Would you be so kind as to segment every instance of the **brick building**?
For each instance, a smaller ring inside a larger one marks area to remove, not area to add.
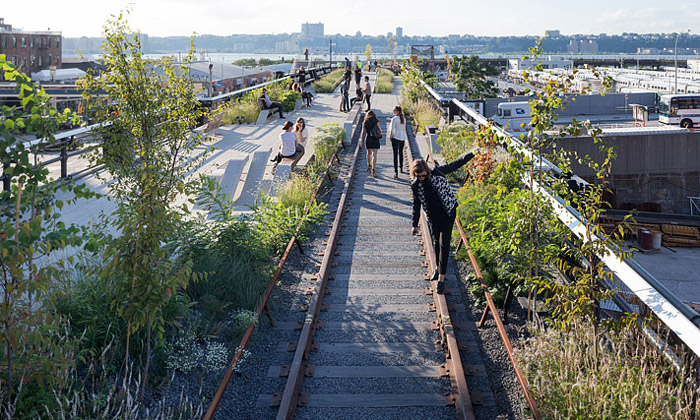
[[[5,24],[4,18],[0,18],[0,54],[5,54],[7,59],[19,68],[23,73],[30,74],[41,70],[48,69],[53,65],[57,69],[61,68],[62,60],[62,39],[61,32],[55,31],[26,31],[14,29],[9,24]]]

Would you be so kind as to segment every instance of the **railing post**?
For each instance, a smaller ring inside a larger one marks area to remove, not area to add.
[[[3,191],[9,191],[11,187],[11,175],[7,172],[10,167],[10,162],[4,162],[3,165]]]
[[[74,136],[71,136],[70,140],[69,141],[62,144],[60,153],[61,161],[60,160],[61,166],[61,176],[60,174],[61,179],[63,179],[67,178],[67,164],[68,156],[67,149],[68,145],[72,143]]]

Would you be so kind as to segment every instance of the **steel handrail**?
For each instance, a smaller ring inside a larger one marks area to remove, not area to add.
[[[317,197],[326,178],[330,176],[330,171],[334,159],[338,159],[338,146],[332,155],[324,172],[320,178],[313,196],[310,200],[304,213],[296,229],[294,234],[286,246],[285,251],[279,262],[276,270],[256,310],[256,320],[250,323],[234,355],[205,415],[203,420],[211,420],[215,415],[223,395],[231,380],[238,364],[241,360],[245,349],[252,336],[254,330],[258,320],[262,314],[262,310],[267,310],[267,302],[276,284],[288,257],[296,243],[302,251],[301,245],[297,237],[313,204]]]

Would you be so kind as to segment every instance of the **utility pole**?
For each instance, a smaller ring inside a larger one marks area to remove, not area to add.
[[[214,64],[210,63],[208,69],[209,67],[209,73],[208,92],[208,96],[211,97],[212,97],[213,88],[212,83],[213,82],[212,77],[212,73],[213,65]]]

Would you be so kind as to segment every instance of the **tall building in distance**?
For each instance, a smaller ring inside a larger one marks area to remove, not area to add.
[[[313,39],[324,38],[324,23],[307,23],[302,24],[301,32],[300,37],[303,39]]]
[[[395,34],[397,39],[403,37],[403,28],[401,27],[397,27],[395,31]]]
[[[11,24],[5,24],[4,18],[0,18],[0,54],[5,54],[7,59],[12,62],[15,66],[19,67],[21,71],[27,74],[33,73],[53,67],[57,69],[61,68],[62,62],[62,39],[61,32],[57,31],[27,31],[14,29]]]

